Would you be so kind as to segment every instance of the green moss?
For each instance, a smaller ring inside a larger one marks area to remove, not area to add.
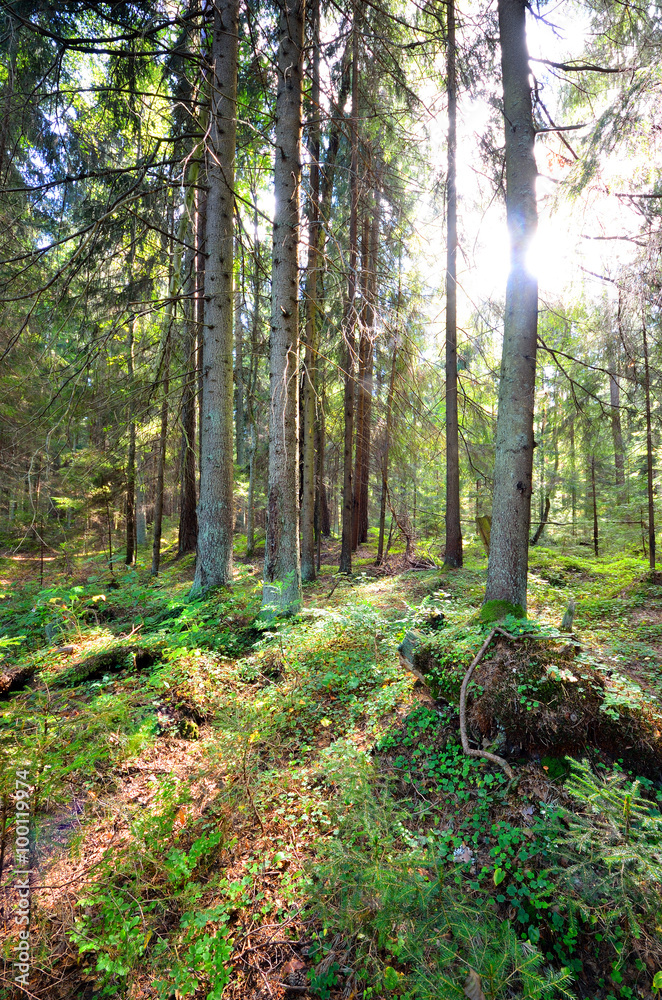
[[[504,618],[509,614],[516,618],[524,619],[526,616],[524,611],[520,604],[513,604],[504,600],[491,600],[484,603],[479,613],[479,620],[484,623],[492,623],[500,620]]]
[[[192,740],[197,740],[199,737],[199,729],[198,725],[195,721],[185,717],[180,720],[178,728],[180,734],[183,739]]]

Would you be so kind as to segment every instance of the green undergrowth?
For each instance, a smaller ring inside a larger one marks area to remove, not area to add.
[[[461,754],[454,715],[422,707],[409,714],[398,730],[382,738],[378,750],[381,766],[375,775],[366,763],[361,783],[353,766],[352,797],[361,803],[340,819],[340,836],[325,845],[310,877],[313,910],[323,921],[322,943],[340,933],[353,942],[353,973],[363,985],[380,981],[386,990],[385,969],[392,968],[399,993],[415,999],[437,996],[440,983],[445,997],[462,997],[476,974],[486,997],[573,996],[577,987],[596,990],[590,996],[644,997],[662,958],[658,926],[661,918],[659,852],[661,841],[660,793],[616,770],[593,771],[586,762],[549,762],[566,786],[554,796],[554,787],[529,770],[515,795],[502,774],[492,774],[484,765]]]
[[[219,589],[192,599],[189,581],[174,584],[165,577],[154,579],[146,573],[128,569],[115,579],[115,587],[108,586],[109,580],[93,580],[83,585],[40,587],[30,584],[0,592],[0,634],[18,640],[20,652],[36,651],[101,634],[112,635],[127,629],[171,642],[179,636],[180,643],[192,647],[200,645],[228,655],[238,655],[253,644],[257,636],[255,622],[261,596],[259,584],[249,568],[241,567],[232,593]]]
[[[471,837],[459,824],[455,835],[451,824],[440,829],[418,799],[412,812],[412,800],[395,796],[387,778],[376,780],[365,763],[363,775],[352,765],[352,808],[340,821],[339,836],[324,845],[309,878],[312,911],[321,922],[320,956],[324,955],[324,945],[339,932],[352,943],[351,974],[366,999],[392,992],[421,1000],[439,996],[463,998],[473,976],[487,997],[523,996],[528,997],[573,996],[569,969],[554,969],[527,935],[521,935],[513,922],[503,918],[488,891],[482,899],[479,890],[483,876],[492,878],[517,843],[512,826],[494,836],[500,852],[490,865],[482,866],[477,879]],[[456,767],[448,754],[439,788],[454,780],[461,802],[483,785],[474,765]]]
[[[485,581],[482,555],[456,573],[429,571],[385,578],[374,575],[368,561],[333,590],[328,577],[306,588],[307,609],[295,618],[258,623],[261,589],[253,567],[240,566],[235,587],[191,599],[182,565],[168,564],[157,582],[141,571],[115,572],[116,588],[102,575],[79,586],[14,587],[0,599],[3,668],[36,667],[29,684],[1,702],[2,794],[11,803],[15,764],[29,764],[36,847],[65,867],[93,865],[72,896],[44,900],[34,892],[35,965],[55,972],[34,985],[45,996],[58,975],[69,983],[71,997],[82,997],[91,981],[97,996],[130,997],[149,983],[158,996],[221,998],[228,987],[263,990],[264,980],[236,957],[257,944],[255,929],[299,947],[311,995],[326,1000],[354,995],[358,1000],[579,997],[608,1000],[652,997],[653,978],[662,968],[662,830],[658,786],[593,750],[585,762],[560,755],[512,762],[518,779],[511,784],[500,769],[462,753],[456,707],[462,677],[491,627],[477,620]],[[605,679],[607,710],[647,711],[649,694],[630,673],[630,663],[648,663],[647,682],[655,683],[654,662],[635,657],[626,643],[647,643],[655,657],[656,625],[640,618],[661,596],[636,559],[603,560],[535,548],[528,620],[506,615],[500,624],[518,640],[533,635],[562,640],[557,627],[570,597],[574,597],[582,660]],[[398,646],[410,630],[421,631],[435,656],[434,703],[399,662]],[[520,691],[522,712],[536,713],[534,689]],[[262,967],[277,976],[276,952],[265,950]],[[76,959],[64,966],[62,940]],[[5,833],[9,845],[14,823],[9,809]],[[12,942],[4,940],[2,953],[9,962]],[[497,736],[486,748],[503,752]],[[56,846],[52,830],[66,830]]]

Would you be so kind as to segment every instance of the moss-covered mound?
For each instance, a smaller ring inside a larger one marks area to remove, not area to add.
[[[503,640],[497,643],[493,655],[477,667],[475,677],[477,688],[468,710],[469,726],[477,738],[505,738],[506,752],[554,756],[590,754],[591,747],[605,753],[641,773],[656,777],[662,773],[662,718],[642,701],[612,698],[604,677],[597,669],[575,658],[575,648],[569,644],[563,647],[539,639],[513,643]]]
[[[504,600],[491,600],[485,602],[480,609],[478,616],[478,620],[485,624],[494,623],[502,620],[510,615],[516,618],[524,619],[526,616],[521,604],[513,604]]]

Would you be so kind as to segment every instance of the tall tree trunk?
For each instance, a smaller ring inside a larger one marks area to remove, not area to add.
[[[552,497],[555,491],[558,479],[559,456],[557,423],[553,416],[554,410],[552,409],[551,441],[554,458],[553,468],[551,474],[546,473],[546,464],[544,458],[544,449],[546,442],[545,435],[547,420],[547,406],[545,401],[540,437],[541,461],[541,498],[539,523],[530,544],[532,547],[540,541],[549,518]]]
[[[620,366],[619,362],[620,354],[620,344],[622,297],[619,289],[618,314],[618,321],[619,337],[609,339],[608,346],[608,359],[610,391],[611,422],[614,456],[615,483],[617,487],[623,486],[625,482],[624,467],[624,448],[620,410]],[[623,491],[619,491],[618,498],[619,504],[623,499]]]
[[[133,411],[135,400],[131,398],[130,405],[131,412],[129,420],[129,439],[126,476],[126,546],[125,564],[131,566],[135,560],[135,479],[136,469],[136,426]],[[134,387],[134,344],[135,316],[132,314],[129,320],[127,335],[127,364],[130,392]]]
[[[591,475],[592,497],[593,531],[593,540],[595,557],[598,557],[599,553],[599,544],[598,523],[596,490],[595,473],[595,455],[591,454]]]
[[[243,341],[242,310],[244,295],[244,270],[242,257],[241,265],[236,274],[235,303],[235,375],[236,397],[236,457],[237,465],[242,472],[245,468],[246,464],[245,431],[245,395],[243,363]]]
[[[539,516],[542,521],[545,504],[546,488],[545,449],[546,445],[547,417],[546,399],[544,396],[543,401],[543,410],[539,428],[538,453],[539,457],[540,477],[539,502]],[[544,390],[544,379],[543,381],[543,392]]]
[[[592,465],[592,456],[595,443],[593,433],[593,429],[587,417],[583,422],[582,444],[583,448],[583,459],[585,472],[584,477],[585,482],[584,501],[584,517],[589,520],[592,515],[591,469]]]
[[[342,532],[339,572],[351,574],[353,494],[352,445],[354,418],[354,372],[356,309],[358,201],[358,47],[357,3],[355,3],[352,45],[352,85],[350,195],[349,256],[348,290],[342,323],[344,346],[344,439],[343,462]]]
[[[617,486],[623,485],[625,481],[624,472],[624,448],[620,412],[620,387],[617,376],[614,372],[610,372],[610,391],[611,423],[614,453],[615,482]]]
[[[323,406],[321,406],[316,428],[316,474],[315,521],[316,571],[320,572],[321,562],[321,540],[324,528],[328,526],[328,507],[326,503],[326,493],[324,484],[325,466],[325,440],[326,432]]]
[[[537,280],[527,269],[526,255],[537,227],[536,168],[534,153],[535,132],[533,121],[525,20],[526,0],[498,0],[503,80],[506,158],[507,215],[511,246],[511,268],[507,284],[496,435],[494,489],[491,537],[485,601],[502,600],[526,609],[529,529],[531,508],[538,297]]]
[[[447,0],[447,93],[448,97],[447,236],[446,298],[446,531],[444,566],[448,568],[460,568],[463,563],[460,499],[459,449],[459,429],[457,387],[457,195],[456,187],[457,117],[455,12],[454,0]]]
[[[355,422],[356,426],[355,439],[355,460],[352,525],[352,551],[356,550],[359,544],[361,513],[361,483],[365,460],[364,454],[366,439],[365,427],[366,405],[366,388],[369,348],[367,304],[370,292],[370,241],[371,229],[369,215],[367,209],[363,218],[361,274],[361,293],[362,305],[360,325],[358,367],[358,374],[355,397]]]
[[[398,269],[398,287],[396,311],[396,337],[393,345],[392,364],[387,399],[385,436],[381,467],[381,476],[382,480],[378,544],[378,551],[375,565],[380,566],[384,560],[384,545],[386,510],[388,494],[388,476],[389,454],[392,419],[392,415],[398,348],[398,339],[400,327],[400,315],[402,300],[402,247],[400,247]]]
[[[154,515],[151,575],[158,575],[160,564],[160,555],[162,532],[162,524],[164,509],[164,484],[167,440],[168,416],[169,366],[169,350],[170,338],[168,340],[164,362],[163,395],[161,407],[160,433],[159,438]]]
[[[178,544],[178,557],[195,551],[197,542],[196,481],[196,461],[195,448],[196,426],[196,338],[197,331],[196,314],[196,273],[193,267],[188,284],[190,294],[186,307],[186,335],[184,341],[184,352],[186,360],[186,368],[182,390],[181,414],[180,499],[180,510]]]
[[[378,545],[376,565],[381,565],[384,558],[384,544],[386,509],[388,493],[388,472],[389,454],[392,419],[392,411],[395,381],[397,356],[397,342],[393,350],[392,365],[387,400],[387,406],[384,450],[382,458],[382,480]]]
[[[646,420],[647,470],[648,511],[649,531],[649,565],[651,569],[655,569],[656,557],[655,523],[654,490],[653,453],[650,394],[650,381],[647,331],[645,317],[642,307],[642,323],[644,362],[644,377]]]
[[[322,480],[320,488],[320,529],[322,536],[329,538],[332,532],[331,523],[331,513],[329,507],[328,495],[326,485]]]
[[[342,69],[340,86],[327,146],[327,154],[323,169],[319,167],[319,189],[316,227],[311,230],[311,238],[315,236],[315,254],[317,266],[314,271],[315,277],[315,299],[307,295],[307,303],[316,302],[315,315],[317,319],[321,315],[324,292],[323,285],[326,233],[323,223],[329,219],[342,126],[344,120],[343,111],[349,91],[351,77],[348,57],[351,47],[349,42],[342,58]],[[315,417],[317,444],[315,451],[316,456],[315,519],[316,547],[316,566],[319,573],[321,561],[321,535],[329,537],[331,533],[331,521],[326,486],[324,480],[324,457],[325,441],[324,406],[318,404]],[[316,356],[314,367],[317,394],[323,368],[321,357]],[[307,514],[302,509],[302,522],[306,522]],[[319,341],[319,336],[316,324],[314,332]],[[302,525],[302,539],[307,529]],[[317,157],[313,156],[319,164],[319,145]],[[315,179],[311,173],[311,183]],[[307,409],[304,404],[304,416]],[[306,493],[304,488],[304,503]]]
[[[249,475],[246,522],[247,558],[253,558],[255,547],[255,510],[254,506],[256,465],[257,437],[254,402],[255,387],[257,376],[258,353],[260,322],[260,262],[259,217],[257,207],[257,191],[252,187],[251,198],[254,208],[254,235],[253,239],[254,259],[252,296],[251,347],[249,375],[246,400],[249,426],[249,444],[248,448],[249,464],[248,469]]]
[[[107,496],[106,501],[107,529],[108,545],[108,553],[109,569],[112,577],[114,577],[114,565],[112,541],[112,521],[110,505],[110,501]]]
[[[250,426],[250,432],[248,454],[248,466],[249,474],[247,504],[246,529],[246,555],[249,559],[253,557],[255,547],[254,530],[255,526],[254,515],[254,495],[256,436],[254,423],[251,419]]]
[[[184,211],[181,215],[175,239],[174,226],[174,201],[169,208],[169,231],[173,233],[170,249],[171,262],[167,301],[163,326],[162,342],[160,347],[161,359],[158,369],[158,376],[163,370],[161,414],[155,493],[151,575],[158,575],[160,564],[160,551],[162,532],[162,522],[165,511],[165,501],[164,484],[168,420],[169,367],[172,339],[173,320],[175,316],[177,295],[181,292],[182,276],[182,244],[187,228],[188,213]]]
[[[138,465],[137,478],[136,503],[136,547],[138,549],[146,545],[147,541],[146,504],[144,474],[144,455],[141,455]]]
[[[313,120],[310,136],[310,178],[309,245],[306,284],[306,336],[303,388],[303,446],[302,450],[303,480],[301,515],[301,574],[303,582],[313,581],[316,577],[315,554],[315,422],[317,379],[317,316],[318,256],[320,221],[320,173],[319,168],[320,146],[320,66],[319,43],[319,0],[314,0],[312,13],[313,31],[311,105]]]
[[[362,445],[362,461],[359,474],[358,544],[367,543],[369,522],[369,482],[371,459],[371,430],[374,369],[375,318],[377,294],[377,264],[380,216],[380,192],[376,190],[374,196],[374,207],[370,230],[369,283],[365,314],[367,339],[365,364],[361,389],[364,401]]]
[[[204,381],[204,365],[203,356],[205,307],[204,289],[206,262],[207,192],[201,190],[197,192],[198,206],[196,217],[196,252],[195,263],[196,285],[195,314],[197,330],[196,359],[197,378],[198,454],[198,497],[200,485],[202,458],[203,393]],[[205,172],[203,170],[203,180],[207,180]]]
[[[299,382],[298,361],[298,252],[300,217],[299,192],[301,173],[302,73],[304,35],[305,0],[279,0],[279,43],[277,65],[274,188],[276,206],[273,229],[272,295],[270,353],[269,463],[263,598],[263,608],[285,612],[297,609],[301,603],[301,578],[298,501]]]
[[[235,395],[235,419],[236,461],[240,474],[244,474],[246,470],[246,451],[245,436],[246,428],[243,341],[242,309],[245,302],[245,280],[243,256],[242,253],[240,266],[236,269],[235,276],[234,306],[235,312],[234,326],[235,336],[235,366],[234,373]],[[244,508],[243,500],[239,499],[235,530],[243,533],[245,525]],[[239,254],[241,249],[237,239],[234,253]]]
[[[569,434],[570,440],[570,458],[571,480],[571,531],[572,537],[575,537],[576,531],[576,516],[577,502],[576,479],[576,463],[575,440],[575,416],[573,412],[570,422]]]
[[[198,512],[198,540],[194,592],[231,583],[233,560],[233,279],[233,233],[238,33],[238,0],[213,0],[211,7],[213,21],[209,145],[207,165],[207,204],[205,294],[202,371],[203,379],[200,485]]]

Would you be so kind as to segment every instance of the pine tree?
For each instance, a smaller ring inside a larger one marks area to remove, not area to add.
[[[300,215],[299,207],[301,167],[302,82],[305,8],[304,0],[282,0],[279,4],[279,46],[276,66],[277,71],[274,184],[276,204],[273,233],[270,363],[269,460],[263,603],[264,610],[293,611],[302,604],[298,498],[299,395],[298,262]]]

